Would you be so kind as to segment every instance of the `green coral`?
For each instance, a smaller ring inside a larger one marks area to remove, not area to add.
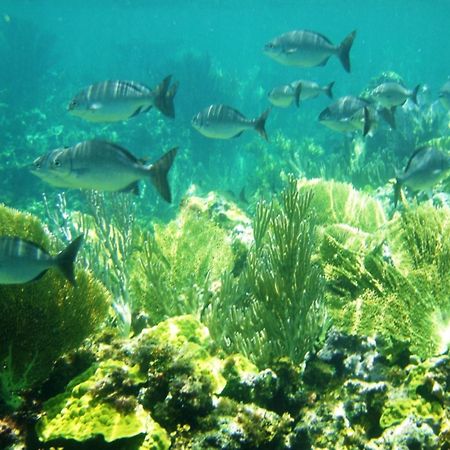
[[[65,392],[47,401],[44,405],[45,414],[37,424],[36,430],[41,441],[46,442],[60,438],[84,441],[100,435],[108,442],[143,434],[147,434],[147,442],[150,446],[149,438],[158,443],[157,449],[168,449],[170,442],[166,432],[158,424],[154,422],[149,414],[139,405],[134,408],[121,409],[116,405],[106,402],[104,396],[99,396],[97,392],[101,384],[117,370],[126,371],[127,383],[142,383],[144,380],[136,367],[128,367],[122,362],[109,360],[101,363],[96,367],[92,367],[69,383]]]
[[[340,223],[359,228],[366,232],[374,232],[386,223],[386,215],[380,203],[371,197],[356,190],[349,184],[332,181],[326,181],[319,179],[312,180],[298,180],[298,188],[301,193],[311,191],[313,195],[311,206],[317,217],[317,221],[321,226]]]
[[[409,373],[403,384],[398,388],[402,390],[403,396],[392,397],[388,399],[384,405],[380,419],[380,424],[382,428],[388,428],[400,423],[410,416],[413,416],[423,421],[439,423],[445,416],[445,403],[442,398],[444,394],[435,387],[445,383],[445,379],[435,379],[439,373],[435,368],[448,366],[448,359],[443,359],[440,361],[435,358],[423,362],[415,366],[411,366]]]
[[[312,255],[315,244],[315,228],[310,206],[313,199],[312,193],[302,193],[298,190],[294,179],[290,178],[287,186],[280,197],[279,202],[274,200],[271,204],[259,203],[254,224],[255,243],[249,253],[246,265],[241,275],[236,280],[230,275],[224,277],[222,287],[211,303],[206,320],[213,337],[228,352],[240,352],[261,367],[265,367],[279,357],[286,356],[299,363],[323,330],[323,313],[321,306],[323,291],[322,273],[312,259]]]
[[[141,308],[148,312],[151,325],[169,317],[187,313],[200,314],[209,296],[208,292],[220,278],[223,272],[232,268],[234,263],[234,257],[230,232],[210,219],[207,211],[200,211],[187,205],[181,210],[177,218],[165,226],[155,225],[154,237],[147,234],[141,245],[142,250],[135,255],[135,262],[131,282],[131,292]]]
[[[440,326],[436,319],[445,322],[449,316],[448,293],[450,289],[450,210],[446,208],[437,208],[424,204],[405,211],[376,232],[369,233],[341,224],[327,226],[323,230],[319,254],[327,280],[328,290],[327,300],[330,312],[336,325],[352,333],[381,334],[394,343],[396,339],[411,342],[412,350],[423,356],[433,354],[440,346]]]
[[[109,296],[103,286],[94,279],[91,273],[77,267],[76,273],[77,287],[71,286],[57,270],[49,270],[41,280],[21,285],[0,285],[0,359],[2,366],[0,373],[0,400],[13,408],[18,406],[20,399],[16,395],[20,390],[45,377],[54,362],[61,354],[77,347],[88,336],[95,331],[105,318],[109,305]],[[0,205],[0,235],[15,236],[32,241],[46,249],[53,254],[57,252],[58,245],[45,231],[39,220],[35,217]]]

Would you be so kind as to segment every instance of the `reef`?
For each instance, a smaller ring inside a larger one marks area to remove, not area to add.
[[[22,285],[0,285],[0,412],[16,409],[23,400],[20,393],[46,378],[54,362],[64,353],[76,349],[84,339],[96,331],[106,318],[110,301],[109,294],[90,272],[76,266],[76,277],[77,285],[75,289],[57,270],[49,270],[40,280]],[[61,249],[57,240],[44,230],[43,224],[34,216],[0,205],[0,236],[15,236],[32,241],[46,249],[52,254],[57,253],[57,248]]]
[[[356,448],[379,449],[406,448],[447,449],[449,431],[449,388],[450,360],[448,353],[422,360],[404,348],[403,352],[393,355],[383,341],[330,330],[323,344],[308,355],[303,366],[296,365],[287,358],[281,359],[268,368],[260,370],[244,357],[237,354],[226,356],[217,351],[207,328],[191,315],[170,318],[130,339],[112,336],[88,348],[96,360],[89,368],[69,381],[57,394],[42,403],[36,426],[25,436],[15,433],[10,423],[1,423],[0,442],[27,442],[27,449],[59,447],[71,449],[97,448],[102,449],[214,449],[352,449]]]

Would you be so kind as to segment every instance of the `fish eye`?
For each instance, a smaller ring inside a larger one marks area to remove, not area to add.
[[[57,159],[55,159],[53,163],[55,167],[60,167],[61,165],[61,161]]]
[[[40,169],[41,167],[41,163],[39,161],[35,161],[34,160],[33,165],[36,169]]]

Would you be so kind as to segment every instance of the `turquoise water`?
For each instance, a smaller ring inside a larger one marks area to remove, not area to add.
[[[426,1],[373,1],[237,2],[202,1],[194,2],[96,1],[92,2],[22,1],[2,0],[0,7],[0,92],[2,131],[0,149],[6,157],[0,166],[4,200],[7,204],[27,207],[30,201],[39,201],[40,191],[52,189],[30,176],[23,167],[45,151],[63,145],[70,145],[87,138],[107,138],[119,143],[139,156],[160,155],[164,150],[176,145],[181,148],[178,167],[174,172],[174,189],[179,200],[189,183],[203,184],[205,189],[240,190],[246,183],[251,191],[256,191],[259,182],[254,163],[264,153],[276,159],[283,158],[276,145],[260,141],[250,132],[238,139],[224,142],[205,139],[190,127],[190,118],[210,103],[224,103],[235,107],[248,117],[257,117],[269,104],[266,96],[272,87],[301,78],[313,80],[323,84],[335,81],[334,96],[359,95],[367,86],[370,80],[385,71],[396,71],[409,88],[425,83],[431,91],[431,101],[435,100],[450,71],[448,29],[449,1],[436,0],[431,8]],[[168,73],[181,83],[175,100],[176,116],[175,121],[165,120],[155,111],[128,121],[108,125],[88,123],[67,115],[66,108],[72,96],[90,84],[107,79],[134,80],[153,87]],[[352,74],[345,74],[337,58],[332,57],[325,67],[305,69],[280,65],[263,54],[263,45],[275,36],[292,29],[310,29],[323,33],[336,45],[352,30],[357,30],[357,36],[351,51]],[[267,122],[268,137],[278,135],[297,141],[309,138],[327,147],[327,153],[342,145],[345,136],[335,134],[318,123],[317,115],[330,102],[324,95],[315,100],[305,102],[297,112],[294,107],[285,110],[274,108]],[[408,143],[395,170],[400,170],[414,144]],[[324,157],[325,172],[328,160]],[[154,202],[153,196],[145,202]]]
[[[448,174],[417,192],[404,185],[405,200],[394,204],[393,179],[400,176],[414,150],[423,146],[436,158],[450,152],[450,113],[439,100],[439,92],[450,77],[449,0],[164,1],[156,0],[0,0],[0,238],[15,236],[34,242],[16,247],[30,249],[28,279],[43,274],[36,246],[45,248],[54,263],[39,281],[0,285],[0,450],[85,449],[275,449],[448,449],[450,305],[450,183]],[[51,150],[94,138],[119,144],[140,159],[153,163],[175,146],[179,148],[168,177],[173,201],[165,202],[150,183],[141,179],[142,193],[105,193],[52,187],[30,173],[32,161]],[[155,108],[124,121],[95,124],[69,114],[66,108],[75,95],[88,86],[106,80],[129,80],[154,88],[168,75],[180,86],[174,100],[175,118],[166,117]],[[371,133],[333,131],[319,122],[319,113],[343,95],[367,97],[372,88],[386,80],[399,80],[410,90],[420,84],[417,105],[409,99],[395,111],[396,130],[379,118]],[[351,73],[346,73],[335,55],[322,67],[305,68],[282,66],[262,53],[265,44],[280,34],[296,29],[317,30],[337,45],[355,29],[357,34],[350,53]],[[233,139],[209,139],[190,126],[192,117],[211,104],[230,105],[252,120],[269,109],[266,141],[251,128]],[[323,86],[334,81],[334,100],[323,94],[287,108],[271,107],[268,95],[272,88],[299,79],[313,80]],[[80,234],[85,242],[73,261],[55,256]],[[64,279],[57,266],[75,266],[76,287]],[[0,253],[0,274],[6,281],[11,260]]]

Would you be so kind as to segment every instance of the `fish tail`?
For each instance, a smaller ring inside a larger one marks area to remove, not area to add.
[[[154,90],[155,95],[154,102],[155,107],[163,114],[168,117],[173,118],[175,117],[175,110],[173,100],[176,94],[178,87],[179,82],[175,82],[171,87],[170,83],[172,76],[168,75]]]
[[[333,98],[333,94],[332,90],[335,83],[334,81],[332,82],[331,82],[327,85],[324,87],[324,91],[326,95],[330,98]]]
[[[81,235],[73,240],[63,251],[59,253],[56,259],[58,267],[63,274],[68,280],[72,285],[76,285],[74,270],[74,262],[76,258],[78,252],[83,242],[84,237],[85,236]]]
[[[364,137],[369,133],[371,129],[373,124],[371,119],[369,111],[367,107],[365,107],[363,108],[364,112],[364,122],[363,135]]]
[[[338,49],[338,56],[344,68],[347,72],[350,72],[350,51],[354,40],[356,35],[356,30],[355,30],[345,37]]]
[[[303,84],[299,83],[298,84],[296,87],[294,97],[296,106],[299,107],[300,97],[302,89],[302,85]]]
[[[260,117],[255,120],[254,127],[257,132],[266,140],[268,141],[268,137],[265,128],[265,123],[269,114],[272,108],[268,108],[267,110],[262,113]]]
[[[171,193],[169,184],[167,179],[167,175],[172,165],[178,149],[178,147],[175,147],[163,155],[160,159],[150,166],[150,175],[152,183],[155,187],[163,199],[169,203],[171,203]]]
[[[412,92],[411,96],[411,100],[417,105],[417,98],[418,92],[421,86],[420,84],[416,86]]]

